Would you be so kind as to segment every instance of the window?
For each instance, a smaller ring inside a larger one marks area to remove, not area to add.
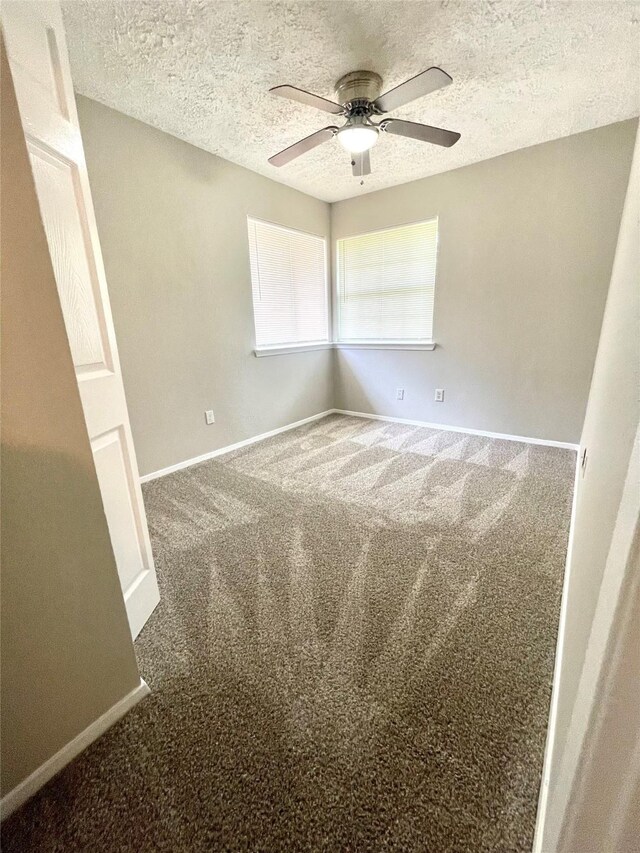
[[[338,285],[338,339],[342,342],[366,342],[430,343],[432,339],[434,297],[438,232],[438,219],[434,218],[428,221],[341,239],[337,241]]]
[[[321,237],[248,217],[248,226],[253,301],[257,349],[275,348],[295,345],[329,343],[329,331],[326,262],[326,240]]]

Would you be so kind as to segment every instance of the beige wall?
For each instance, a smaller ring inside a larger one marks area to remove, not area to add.
[[[433,177],[329,205],[243,169],[83,97],[77,99],[140,470],[143,475],[333,407],[534,437],[575,442],[579,440],[630,164],[636,121],[621,123],[521,151]],[[247,214],[328,235],[331,221],[332,238],[439,215],[440,231],[435,314],[435,352],[372,351],[324,351],[256,359],[253,355],[253,324],[246,224]],[[445,388],[445,403],[434,403],[434,388]],[[215,411],[216,425],[205,425],[204,409]],[[405,388],[405,401],[394,400],[397,387]]]
[[[1,793],[5,795],[140,683],[137,667],[51,265],[4,50],[2,54],[1,248],[2,382],[2,666],[2,744]]]
[[[443,174],[332,204],[332,238],[439,216],[439,249],[435,304],[434,336],[439,346],[432,352],[342,350],[336,360],[336,405],[341,408],[532,437],[579,442],[629,170],[636,124],[633,120],[529,148]],[[434,388],[445,388],[445,403],[434,403]],[[394,400],[398,387],[406,389],[404,402]]]
[[[560,653],[559,676],[553,690],[557,706],[550,773],[550,819],[542,849],[552,849],[545,839],[556,837],[562,813],[555,805],[556,798],[565,798],[569,792],[558,790],[558,779],[566,777],[565,751],[588,642],[595,640],[592,630],[607,559],[611,560],[612,540],[632,454],[640,420],[640,147],[637,143],[620,230],[580,446],[587,451],[586,469],[578,479],[571,555],[568,566],[568,584],[565,602],[566,620]],[[614,581],[619,584],[625,569],[625,560],[620,556],[610,572],[605,595],[613,595]],[[636,470],[631,488],[637,506],[640,487]],[[638,628],[635,624],[635,650],[638,654]],[[572,738],[576,737],[574,720]],[[637,562],[632,571],[638,573]]]
[[[331,350],[255,359],[251,287],[246,220],[247,214],[329,236],[329,205],[221,159],[86,98],[78,97],[78,110],[105,265],[134,440],[141,474],[148,473],[326,410],[333,405]],[[204,410],[214,409],[216,424],[205,425]]]

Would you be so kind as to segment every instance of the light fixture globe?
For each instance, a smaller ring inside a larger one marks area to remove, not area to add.
[[[345,149],[352,154],[358,154],[366,151],[370,149],[376,144],[379,132],[377,128],[370,124],[354,124],[346,125],[338,131],[338,140]]]

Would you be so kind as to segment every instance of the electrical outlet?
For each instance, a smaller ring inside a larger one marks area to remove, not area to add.
[[[205,416],[206,424],[210,425],[214,423],[215,423],[215,419],[213,410],[206,410],[205,412]]]
[[[435,401],[438,402],[443,402],[444,400],[444,389],[435,389]]]
[[[404,398],[404,389],[399,387],[396,391],[396,399],[399,400],[403,400]]]

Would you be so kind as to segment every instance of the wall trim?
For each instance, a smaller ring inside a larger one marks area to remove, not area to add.
[[[500,433],[463,427],[388,416],[338,409],[334,409],[333,413],[343,414],[349,416],[426,427],[446,431],[456,432],[518,442],[569,449],[577,451],[580,445],[573,443]]]
[[[330,409],[298,421],[214,450],[209,452],[141,476],[140,482],[145,483],[164,476],[236,450],[314,421],[319,420],[335,412],[335,409]]]
[[[144,680],[140,679],[139,685],[127,694],[58,751],[2,798],[0,802],[0,815],[3,820],[21,806],[52,778],[122,717],[151,691]]]
[[[433,341],[385,341],[369,342],[347,341],[329,341],[317,343],[297,344],[256,348],[252,351],[256,357],[265,357],[304,352],[335,349],[340,350],[375,350],[418,351],[432,351],[436,349],[437,343]]]
[[[289,345],[262,347],[253,350],[255,357],[266,357],[278,355],[283,355],[295,353],[329,350],[334,348],[334,344],[329,341],[325,342]]]
[[[435,341],[387,341],[369,342],[347,341],[337,341],[333,344],[333,348],[340,350],[350,349],[363,350],[429,351],[434,351],[437,345]]]
[[[577,453],[577,457],[567,550],[565,562],[562,595],[554,662],[554,671],[552,681],[552,691],[544,754],[542,775],[539,793],[532,853],[544,853],[542,847],[548,804],[551,773],[555,746],[557,719],[560,691],[560,677],[566,634],[566,626],[572,558],[581,470],[581,454]]]
[[[242,448],[314,421],[319,420],[332,414],[340,414],[367,419],[378,420],[426,427],[442,430],[532,444],[570,449],[577,451],[580,445],[566,442],[513,435],[415,420],[344,410],[335,407],[295,422],[275,429],[214,450],[209,452],[141,476],[140,482],[145,483]]]

